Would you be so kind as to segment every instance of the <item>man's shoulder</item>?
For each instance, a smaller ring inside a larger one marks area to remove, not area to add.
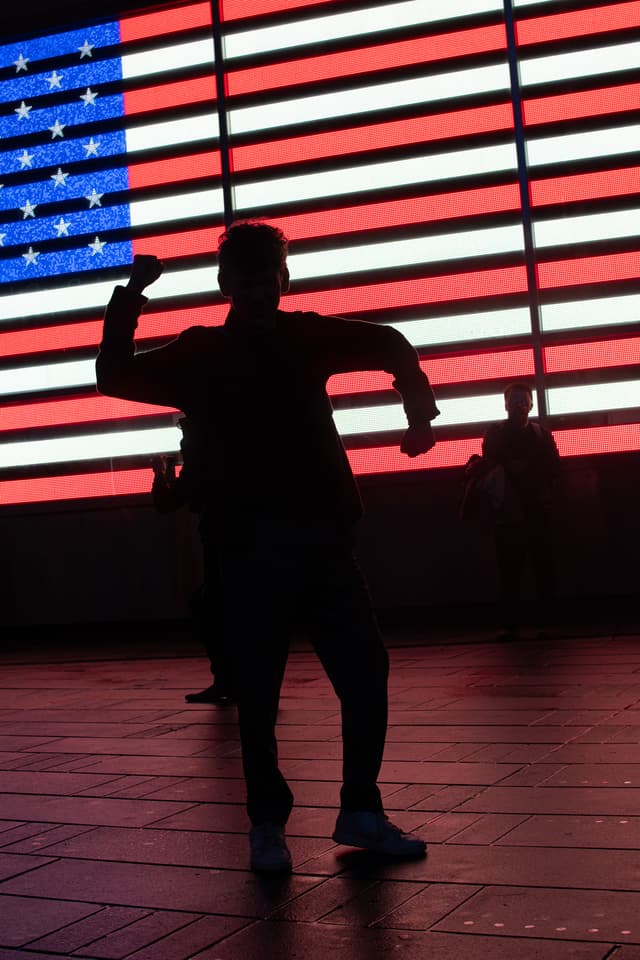
[[[223,330],[222,326],[212,326],[196,325],[187,328],[180,333],[178,339],[183,346],[195,349],[209,345],[213,345],[221,340]]]

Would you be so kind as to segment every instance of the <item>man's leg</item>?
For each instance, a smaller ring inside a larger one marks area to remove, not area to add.
[[[224,646],[230,662],[237,703],[243,767],[247,790],[247,811],[252,824],[272,823],[284,826],[290,813],[293,800],[291,792],[279,769],[275,728],[281,686],[288,654],[288,626],[283,607],[284,584],[278,580],[278,570],[282,572],[276,551],[241,545],[221,549],[220,564],[224,603]]]
[[[498,523],[495,528],[495,546],[500,592],[503,626],[508,634],[516,634],[518,627],[522,626],[521,622],[522,616],[520,597],[522,574],[522,554],[527,550],[523,543],[519,526],[511,523]]]
[[[383,756],[387,725],[387,687],[389,660],[372,608],[367,586],[352,554],[350,543],[346,540],[317,548],[306,566],[309,610],[314,622],[314,646],[341,703],[343,750],[343,784],[340,796],[340,813],[333,838],[339,842],[405,856],[424,853],[425,844],[417,838],[405,834],[386,819],[377,782]]]

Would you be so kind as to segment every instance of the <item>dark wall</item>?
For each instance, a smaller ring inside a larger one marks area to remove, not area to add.
[[[169,619],[187,617],[189,596],[200,577],[198,538],[193,517],[186,513],[160,517],[148,503],[138,501],[116,506],[49,506],[36,513],[18,510],[0,515],[3,547],[1,601],[8,621],[19,625]],[[382,610],[464,606],[496,599],[496,578],[490,539],[486,534],[470,536],[460,529],[457,518],[461,470],[437,470],[397,477],[364,478],[360,483],[367,512],[359,530],[359,554],[376,606]],[[573,458],[564,461],[567,495],[556,519],[556,547],[561,595],[576,602],[636,593],[640,515],[636,495],[640,453],[593,458]]]

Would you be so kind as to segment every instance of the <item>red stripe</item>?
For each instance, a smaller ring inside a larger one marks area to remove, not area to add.
[[[122,42],[127,42],[194,29],[199,27],[210,26],[212,22],[210,2],[203,2],[136,16],[122,18],[120,22],[120,34]]]
[[[625,30],[640,26],[640,1],[591,7],[587,10],[579,10],[522,20],[516,24],[516,35],[518,44],[522,46],[573,37],[588,36],[608,31]]]
[[[640,364],[640,337],[630,337],[626,339],[578,343],[545,347],[543,351],[545,368],[546,373],[552,373]]]
[[[508,378],[532,376],[534,372],[534,361],[532,348],[464,356],[430,357],[420,363],[422,370],[427,374],[432,385],[438,385]],[[392,375],[381,371],[367,371],[363,372],[334,375],[328,381],[327,388],[330,395],[334,396],[392,389]]]
[[[133,402],[97,395],[81,399],[73,398],[25,404],[16,404],[3,407],[3,430],[24,430],[55,426],[67,426],[77,424],[97,423],[133,417],[144,417],[176,412],[174,408]]]
[[[525,124],[531,126],[580,118],[638,110],[640,106],[640,83],[636,83],[592,90],[527,100],[523,101],[523,113]]]
[[[532,180],[530,185],[531,201],[534,206],[542,206],[551,204],[576,202],[598,198],[640,194],[640,167],[626,167],[628,168],[538,180]]]
[[[179,107],[184,105],[205,102],[214,103],[217,96],[215,76],[211,75],[204,77],[130,90],[125,90],[123,94],[124,106],[124,112],[128,115]]]
[[[352,468],[356,475],[391,473],[444,468],[463,465],[473,453],[479,453],[481,448],[481,437],[461,440],[449,441],[440,441],[429,453],[413,458],[409,458],[400,452],[399,446],[347,450],[347,454]]]
[[[218,239],[224,228],[223,223],[215,227],[206,228],[178,233],[152,236],[143,238],[135,238],[132,242],[133,254],[152,254],[162,259],[174,259],[197,254],[213,254],[217,249]]]
[[[525,292],[527,287],[525,266],[512,267],[386,283],[300,294],[290,294],[283,298],[283,309],[294,310],[316,310],[325,314],[356,314],[369,311],[492,296],[497,296]]]
[[[425,116],[302,136],[232,148],[232,165],[235,172],[239,172],[326,157],[348,156],[363,152],[411,144],[426,143],[513,128],[513,111],[510,103],[494,105]]]
[[[502,49],[506,48],[506,32],[503,24],[460,31],[440,35],[400,41],[316,56],[228,73],[228,92],[233,96],[299,84],[380,71],[400,66],[433,62],[452,57],[459,57]]]
[[[633,451],[640,449],[640,423],[619,425],[592,427],[555,431],[554,436],[561,456],[574,456]]]
[[[78,349],[98,346],[102,337],[102,320],[90,320],[81,323],[42,327],[4,333],[0,333],[0,357],[7,358],[29,354]],[[223,323],[228,309],[227,304],[218,304],[207,307],[191,308],[167,312],[143,313],[136,334],[136,342],[142,342],[149,339],[176,337],[182,330],[194,325],[204,325],[217,326]]]
[[[71,500],[119,495],[148,493],[151,489],[152,473],[150,468],[125,471],[118,471],[54,477],[47,477],[0,481],[0,504],[20,504],[40,502]]]
[[[280,11],[288,12],[294,9],[310,6],[330,3],[334,6],[339,5],[339,0],[318,0],[249,0],[220,0],[221,8],[221,18],[225,21],[247,18]]]
[[[220,154],[218,150],[202,152],[181,157],[138,163],[129,164],[129,184],[131,189],[185,181],[211,176],[219,176],[221,172],[221,161]]]
[[[638,271],[639,255],[637,251],[576,259],[537,264],[539,286],[543,289],[615,281],[637,279]]]
[[[504,185],[413,197],[406,199],[335,208],[329,210],[279,217],[274,221],[285,233],[290,241],[333,235],[337,235],[372,229],[381,229],[419,223],[424,223],[466,216],[477,216],[520,209],[519,186],[514,183]]]

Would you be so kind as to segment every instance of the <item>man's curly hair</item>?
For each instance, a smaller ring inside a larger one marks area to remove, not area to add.
[[[288,240],[279,228],[257,220],[236,221],[220,236],[217,250],[219,271],[252,275],[268,268],[282,269],[285,265],[288,252]]]

